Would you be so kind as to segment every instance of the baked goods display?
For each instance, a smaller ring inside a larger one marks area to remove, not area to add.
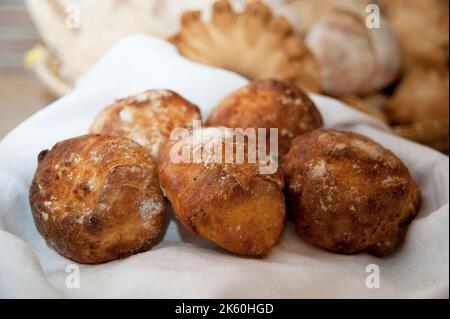
[[[181,54],[193,60],[206,64],[231,70],[252,79],[262,79],[271,78],[291,81],[306,90],[312,92],[318,92],[320,88],[319,83],[319,70],[316,60],[298,35],[283,17],[273,15],[268,7],[260,2],[251,2],[242,13],[235,13],[228,0],[220,0],[214,3],[211,20],[207,22],[202,21],[201,11],[185,12],[181,19],[180,31],[169,39],[175,44]]]
[[[336,96],[347,94],[365,95],[381,90],[393,82],[398,76],[401,66],[400,50],[396,37],[384,19],[380,18],[381,27],[369,29],[366,25],[366,16],[361,14],[357,11],[345,10],[341,9],[332,11],[321,18],[311,26],[305,40],[307,44],[319,62],[320,68],[321,90],[326,94]]]
[[[36,226],[49,245],[62,255],[80,263],[96,264],[110,261],[148,250],[162,238],[166,196],[170,202],[176,218],[183,227],[237,255],[256,257],[265,257],[279,240],[284,230],[287,209],[291,214],[300,236],[318,246],[341,254],[353,254],[366,251],[381,257],[390,253],[399,245],[409,223],[417,213],[420,201],[420,193],[406,166],[394,154],[368,138],[357,134],[321,128],[323,121],[320,113],[308,96],[292,83],[275,80],[256,80],[232,93],[224,99],[208,118],[206,127],[201,127],[199,110],[175,92],[166,90],[152,90],[120,100],[105,109],[94,121],[91,130],[102,134],[90,134],[57,143],[52,149],[41,152],[38,157],[38,165],[30,189],[30,205]],[[272,138],[274,132],[275,127],[280,131],[278,140]],[[247,130],[255,130],[253,139]]]
[[[191,126],[194,120],[201,120],[200,109],[173,91],[167,90],[150,90],[127,98],[119,100],[110,106],[106,107],[96,118],[90,129],[91,133],[111,135],[120,135],[128,137],[148,149],[152,156],[157,157],[161,146],[168,138],[173,129],[178,128]]]
[[[38,166],[30,190],[30,205],[36,226],[49,245],[62,255],[77,262],[91,264],[101,263],[129,256],[149,249],[155,244],[162,233],[165,213],[165,200],[160,190],[157,174],[156,164],[146,149],[129,139],[117,136],[86,135],[57,143],[52,149],[41,152],[38,158]]]
[[[407,168],[398,157],[370,139],[358,134],[327,129],[320,129],[302,135],[295,140],[289,153],[283,158],[282,167],[285,177],[289,207],[298,233],[306,240],[318,246],[338,253],[351,254],[367,251],[378,256],[385,256],[393,252],[401,240],[409,223],[416,215],[420,201],[420,193]]]
[[[407,167],[395,154],[368,138],[354,133],[324,129],[322,116],[306,92],[328,94],[361,111],[392,125],[394,133],[447,152],[448,148],[448,51],[448,13],[442,13],[448,2],[433,0],[376,1],[382,12],[379,29],[367,27],[367,0],[332,1],[318,0],[230,0],[186,1],[178,8],[173,1],[102,1],[74,3],[84,14],[81,26],[50,32],[45,31],[61,25],[65,1],[29,1],[35,19],[43,34],[46,47],[39,46],[27,56],[27,61],[53,89],[62,95],[70,91],[73,83],[92,66],[113,43],[130,33],[143,32],[166,38],[185,56],[198,62],[234,71],[250,79],[250,83],[224,98],[211,113],[201,130],[191,125],[202,120],[199,108],[174,91],[154,89],[119,100],[102,110],[92,123],[90,134],[61,142],[39,155],[37,168],[30,190],[30,206],[37,227],[49,245],[62,255],[77,262],[92,264],[107,262],[148,250],[162,237],[166,195],[180,224],[194,233],[237,255],[265,257],[283,234],[287,209],[299,234],[312,244],[337,253],[354,254],[366,251],[380,257],[390,255],[400,244],[409,224],[419,211],[420,192]],[[278,129],[276,154],[266,154],[273,142],[270,129]],[[281,160],[281,167],[262,174],[260,166]],[[264,133],[252,141],[243,131],[265,129]],[[262,149],[266,152],[251,162],[250,152]],[[187,150],[190,155],[179,162],[179,155]],[[64,82],[51,77],[57,72]],[[179,129],[190,134],[174,135]]]
[[[278,140],[279,154],[282,155],[289,150],[291,141],[296,137],[306,132],[319,128],[324,124],[320,113],[310,98],[293,84],[286,82],[274,80],[255,80],[248,85],[228,96],[215,108],[209,116],[206,122],[206,126],[223,126],[233,128],[241,128],[243,129],[252,128],[256,129],[261,128],[278,128]]]
[[[271,247],[275,245],[284,228],[285,212],[285,202],[283,192],[284,185],[282,174],[278,171],[272,174],[260,174],[258,163],[250,163],[247,158],[241,164],[236,154],[240,146],[247,155],[249,148],[249,142],[243,139],[239,141],[226,131],[213,127],[195,131],[188,135],[183,136],[178,140],[167,143],[159,155],[159,177],[162,190],[172,204],[173,209],[177,218],[183,225],[197,234],[212,241],[223,248],[240,255],[261,257],[266,255]],[[186,149],[192,157],[203,153],[200,161],[175,163],[171,158],[174,145],[177,149]],[[236,152],[230,161],[225,160],[225,150],[227,143]]]

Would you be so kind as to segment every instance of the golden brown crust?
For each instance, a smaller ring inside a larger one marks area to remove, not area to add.
[[[273,16],[271,10],[259,1],[248,4],[244,12],[238,14],[232,10],[230,3],[226,0],[220,0],[214,3],[211,21],[206,23],[202,21],[200,12],[187,12],[182,16],[180,32],[169,39],[176,45],[181,54],[198,62],[231,70],[252,79],[273,78],[292,81],[307,91],[316,92],[320,91],[319,67],[313,55],[304,44],[301,38],[291,27],[283,17]]]
[[[156,164],[145,149],[129,139],[117,136],[86,135],[58,143],[50,150],[39,153],[38,166],[30,190],[30,204],[36,225],[50,246],[64,256],[78,262],[92,264],[105,262],[121,258],[150,249],[155,243],[161,231],[165,212],[165,201],[158,184]]]
[[[282,165],[288,191],[288,204],[298,231],[301,236],[313,244],[332,251],[345,254],[353,254],[366,251],[378,256],[384,256],[392,252],[399,243],[407,226],[417,213],[420,201],[420,193],[406,166],[390,151],[385,149],[367,137],[352,133],[321,129],[306,134],[296,139],[290,152],[283,158]]]
[[[324,124],[320,113],[310,98],[294,85],[289,83],[275,80],[257,80],[227,97],[213,110],[206,122],[206,126],[221,126],[246,129],[247,128],[278,128],[279,154],[282,155],[288,151],[292,140],[296,137],[311,130],[319,128]]]
[[[193,120],[201,120],[200,109],[173,91],[167,90],[150,90],[134,96],[119,100],[112,105],[104,109],[97,117],[92,125],[90,132],[93,133],[109,135],[120,135],[128,137],[132,139],[149,150],[152,156],[157,157],[162,144],[166,142],[172,130],[179,127],[187,127],[192,125]]]
[[[166,144],[161,151],[159,161],[159,175],[161,188],[172,204],[176,217],[183,225],[197,234],[214,242],[218,245],[232,252],[242,255],[262,257],[267,254],[272,246],[276,243],[284,228],[285,206],[283,191],[284,185],[282,175],[278,172],[266,175],[260,174],[258,164],[245,162],[238,164],[235,157],[231,163],[223,163],[223,156],[218,164],[205,159],[198,163],[174,163],[171,159],[170,155],[172,147],[178,143],[189,146],[191,150],[198,150],[198,148],[189,143],[189,137],[185,137],[178,142],[172,141]],[[226,136],[220,134],[213,137],[209,145],[215,145],[222,144]],[[209,128],[203,130],[207,136],[216,128]],[[246,152],[248,146],[246,142],[244,148]]]

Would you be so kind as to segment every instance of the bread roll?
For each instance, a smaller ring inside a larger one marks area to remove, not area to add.
[[[237,149],[242,146],[245,153],[249,150],[247,142],[232,141],[234,134],[229,134],[222,132],[217,128],[208,128],[201,131],[193,131],[193,137],[187,135],[176,141],[172,141],[166,144],[160,154],[159,167],[159,178],[163,191],[172,204],[177,219],[187,228],[199,235],[212,241],[222,248],[241,255],[262,257],[267,254],[272,246],[276,243],[284,228],[285,206],[283,191],[284,185],[282,175],[276,169],[274,174],[261,174],[259,163],[251,163],[245,156],[245,161],[239,161],[237,156],[232,156],[230,161],[226,161],[225,144],[230,143],[232,149]],[[190,160],[185,162],[174,161],[173,154],[178,152],[178,147],[187,149],[191,155]],[[193,161],[195,154],[199,155],[203,153],[200,161]],[[215,147],[219,147],[218,152],[212,153]]]
[[[393,153],[366,137],[352,133],[321,129],[303,135],[295,140],[292,148],[282,161],[288,193],[288,203],[298,232],[306,240],[320,247],[342,254],[353,254],[366,251],[378,256],[385,256],[392,252],[398,245],[408,225],[418,212],[420,198],[420,193],[406,166]]]
[[[165,90],[150,90],[140,94],[119,100],[110,106],[104,109],[96,118],[90,129],[91,133],[111,135],[122,135],[128,137],[148,149],[152,156],[157,157],[161,146],[168,138],[171,132],[175,128],[192,126],[194,120],[201,120],[200,109],[173,91]]]
[[[307,95],[294,85],[287,82],[272,80],[257,80],[227,97],[215,108],[208,118],[206,124],[208,126],[221,126],[246,129],[247,128],[278,128],[279,132],[278,138],[279,144],[279,152],[280,156],[287,152],[289,149],[292,139],[308,131],[319,128],[324,124],[320,113],[313,102]]]
[[[388,23],[380,17],[380,28],[368,28],[365,23],[365,17],[354,11],[350,10],[339,9],[331,12],[312,25],[306,37],[306,44],[312,51],[319,63],[321,72],[321,87],[323,92],[333,96],[349,94],[365,95],[382,89],[394,81],[398,75],[401,68],[401,58],[398,42]]]
[[[144,148],[127,138],[95,135],[87,135],[57,143],[52,149],[41,152],[38,158],[38,166],[30,190],[30,205],[37,228],[50,246],[62,255],[79,263],[96,264],[110,261],[148,250],[155,244],[162,231],[165,212],[165,201],[159,187],[155,162]]]

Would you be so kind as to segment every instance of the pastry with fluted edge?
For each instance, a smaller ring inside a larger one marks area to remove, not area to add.
[[[232,136],[240,136],[215,128],[206,128],[192,132],[192,137],[187,134],[164,145],[159,158],[159,175],[161,188],[171,203],[177,219],[186,227],[198,235],[208,239],[223,248],[237,254],[252,257],[262,257],[268,254],[270,250],[277,242],[284,229],[285,219],[285,201],[283,191],[284,185],[282,175],[275,166],[274,171],[266,174],[261,173],[260,163],[249,161],[246,154],[240,162],[237,156],[232,156],[226,161],[226,144],[233,150],[241,149],[248,155],[249,143],[242,137],[234,140]],[[189,161],[174,160],[174,154],[178,154],[180,149],[190,150],[184,154],[192,154]],[[194,161],[195,156],[201,155],[200,160]]]
[[[359,134],[328,129],[320,129],[305,134],[295,140],[291,150],[281,161],[286,183],[289,210],[299,235],[313,244],[331,251],[343,254],[354,254],[364,251],[382,257],[392,253],[401,241],[411,220],[416,216],[420,202],[420,192],[408,169],[398,157],[372,140]]]
[[[117,136],[86,135],[57,143],[51,150],[42,151],[38,158],[38,165],[29,193],[30,205],[36,226],[49,245],[62,255],[79,263],[92,264],[102,263],[126,257],[149,249],[157,243],[162,232],[165,213],[165,200],[159,186],[156,163],[147,150],[128,138]]]
[[[264,128],[268,129],[273,128],[278,128],[278,142],[279,154],[282,155],[288,151],[292,140],[296,137],[311,130],[322,127],[323,123],[322,116],[311,99],[300,89],[293,84],[285,81],[269,80],[255,80],[248,85],[231,94],[222,101],[213,111],[209,116],[206,123],[207,126],[221,126],[246,129],[249,128]]]
[[[211,21],[206,22],[202,21],[201,13],[197,11],[186,12],[182,15],[180,31],[169,40],[176,45],[181,54],[197,62],[227,69],[243,75],[250,79],[256,79],[273,78],[292,81],[307,91],[316,92],[320,91],[319,67],[314,57],[304,44],[302,39],[292,28],[284,17],[273,15],[270,9],[259,1],[248,4],[243,12],[239,13],[234,12],[228,0],[219,0],[214,4]]]
[[[126,136],[148,149],[152,156],[157,157],[162,144],[166,142],[171,132],[174,128],[187,127],[192,126],[194,120],[201,120],[201,116],[199,108],[175,92],[168,90],[150,90],[117,101],[100,112],[94,121],[89,132],[97,134],[114,135]]]

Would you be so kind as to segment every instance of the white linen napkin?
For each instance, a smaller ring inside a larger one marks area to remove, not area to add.
[[[324,117],[326,126],[353,131],[367,135],[393,151],[406,163],[421,189],[423,202],[419,214],[410,226],[405,242],[395,254],[381,260],[365,253],[352,256],[334,254],[312,246],[297,236],[290,223],[279,243],[265,259],[242,258],[224,251],[185,230],[172,218],[163,241],[151,250],[128,258],[101,265],[78,265],[59,255],[47,246],[34,224],[28,202],[28,191],[37,163],[37,154],[61,140],[85,134],[97,113],[115,99],[152,88],[167,88],[176,91],[200,107],[204,118],[223,97],[247,83],[246,79],[231,72],[194,63],[179,56],[175,48],[162,40],[142,35],[134,35],[120,42],[81,80],[73,92],[34,115],[9,134],[0,144],[0,298],[52,298],[56,297],[77,298],[359,298],[449,298],[449,161],[447,157],[431,149],[391,135],[385,125],[333,99],[316,95],[312,96]],[[380,288],[365,284],[374,268],[379,270]]]

